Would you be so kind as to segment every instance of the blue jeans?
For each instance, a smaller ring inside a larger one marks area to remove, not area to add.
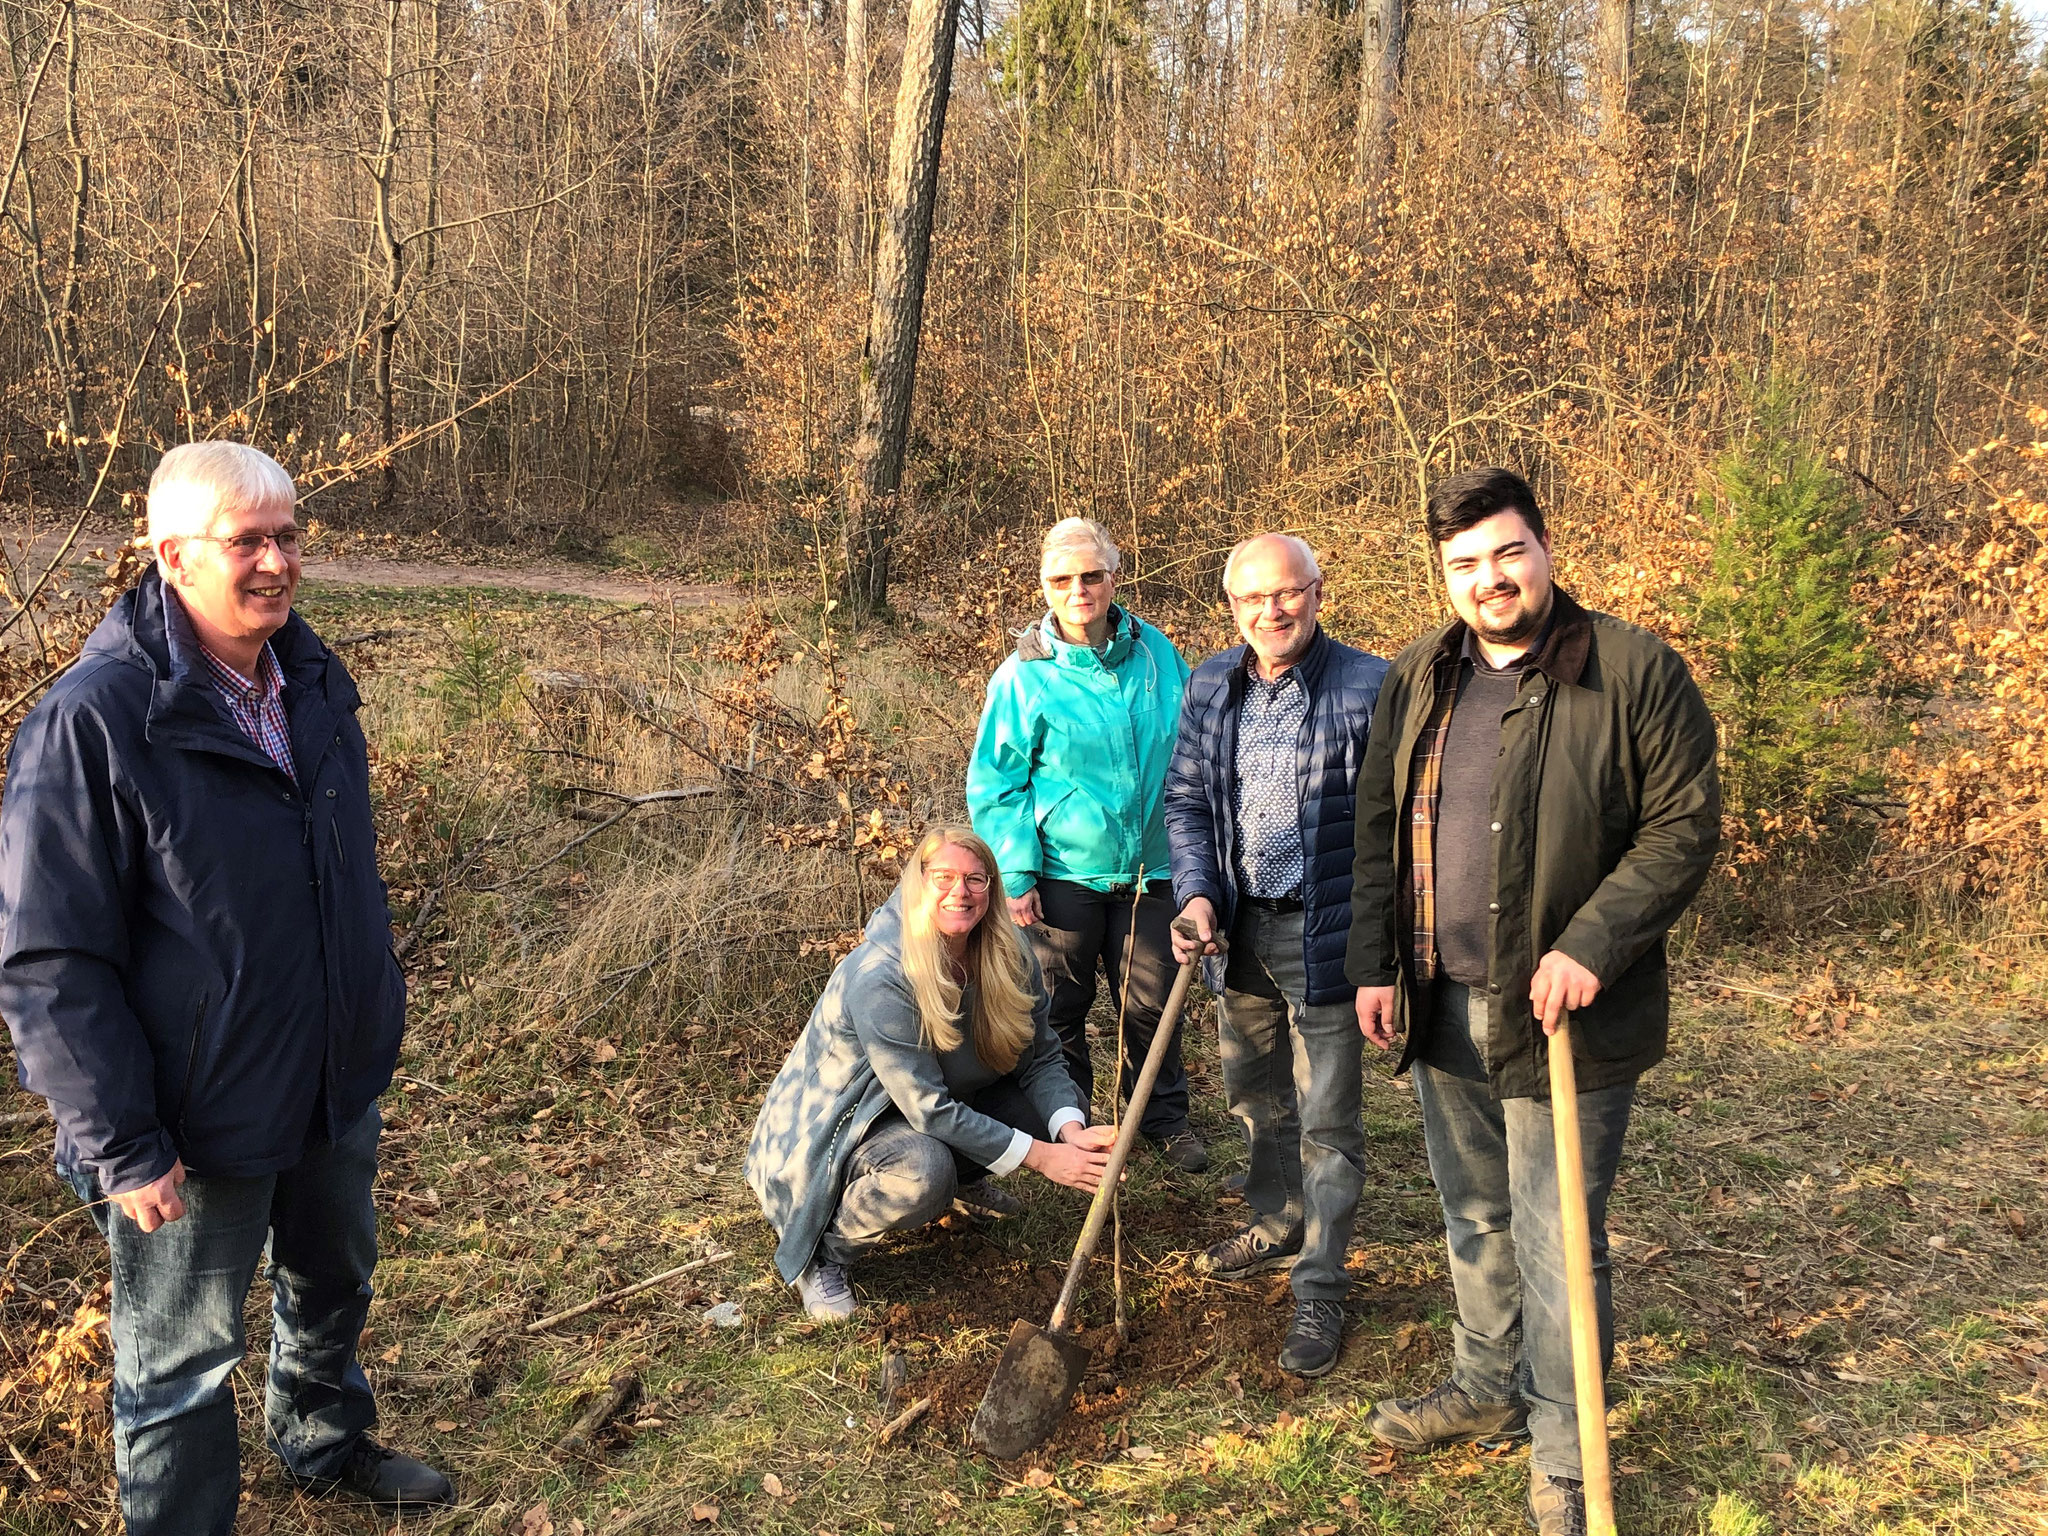
[[[1361,1087],[1363,1041],[1351,1002],[1307,1007],[1303,913],[1275,914],[1247,903],[1233,926],[1219,1021],[1220,1059],[1228,1107],[1245,1134],[1250,1158],[1243,1195],[1266,1236],[1280,1242],[1301,1234],[1302,1250],[1291,1275],[1296,1299],[1343,1300],[1350,1287],[1346,1254],[1365,1177]]]
[[[1478,1075],[1419,1060],[1413,1067],[1431,1172],[1442,1200],[1458,1319],[1454,1332],[1453,1380],[1476,1402],[1498,1404],[1521,1399],[1528,1405],[1533,1467],[1552,1477],[1579,1478],[1581,1470],[1551,1103],[1533,1098],[1496,1099],[1474,1049],[1463,1053]],[[1632,1082],[1578,1096],[1603,1373],[1612,1362],[1613,1323],[1605,1214],[1637,1086]],[[1461,985],[1439,979],[1434,1003],[1436,1040],[1471,1042],[1485,1037],[1486,997]],[[1432,1049],[1432,1058],[1455,1067],[1460,1052]]]
[[[93,1204],[91,1213],[109,1243],[112,1269],[113,1403],[115,1463],[128,1536],[230,1536],[240,1491],[239,1442],[231,1378],[246,1352],[243,1304],[267,1240],[274,1323],[265,1401],[269,1443],[293,1475],[315,1478],[338,1475],[357,1439],[376,1421],[371,1389],[356,1359],[356,1344],[369,1310],[377,1226],[371,1197],[382,1118],[374,1105],[339,1143],[310,1147],[299,1165],[276,1174],[237,1179],[189,1175],[181,1191],[187,1214],[149,1234],[110,1204]],[[61,1170],[83,1200],[102,1198],[90,1174]]]

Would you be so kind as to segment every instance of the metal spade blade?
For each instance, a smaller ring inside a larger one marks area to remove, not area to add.
[[[1127,1161],[1167,1048],[1175,1037],[1186,996],[1199,964],[1199,955],[1181,965],[1137,1081],[1133,1086],[1121,1129],[1110,1154],[1046,1330],[1022,1320],[1016,1322],[971,1427],[974,1440],[997,1457],[1009,1460],[1043,1441],[1058,1426],[1085,1374],[1092,1351],[1068,1330],[1082,1279],[1102,1234],[1118,1180]]]
[[[1012,1459],[1042,1442],[1058,1426],[1087,1370],[1093,1351],[1076,1336],[1043,1330],[1026,1320],[1015,1321],[1002,1355],[970,1428],[974,1441],[999,1459]]]

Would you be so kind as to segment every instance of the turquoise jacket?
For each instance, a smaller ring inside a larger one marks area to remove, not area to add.
[[[965,785],[973,829],[993,847],[1008,895],[1019,896],[1045,877],[1102,889],[1135,881],[1170,878],[1170,854],[1163,814],[1163,789],[1189,669],[1166,636],[1120,607],[1112,609],[1112,637],[1102,652],[1062,640],[1051,614],[1026,631],[992,678]]]

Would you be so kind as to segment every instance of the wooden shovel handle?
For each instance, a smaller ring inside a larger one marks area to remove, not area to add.
[[[1092,1202],[1049,1323],[1050,1332],[1065,1333],[1083,1278],[1107,1221],[1118,1182],[1139,1131],[1140,1122],[1169,1047],[1177,1031],[1186,996],[1201,963],[1199,953],[1181,964],[1139,1075],[1130,1094],[1123,1121]]]
[[[1571,1019],[1568,1013],[1549,1040],[1548,1055],[1557,1178],[1560,1196],[1562,1241],[1566,1277],[1582,1473],[1590,1536],[1616,1536],[1606,1418],[1606,1394],[1601,1356],[1574,1063],[1571,1046]]]

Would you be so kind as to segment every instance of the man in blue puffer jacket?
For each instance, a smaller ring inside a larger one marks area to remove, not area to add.
[[[78,661],[19,727],[0,809],[0,1006],[15,1041],[22,1084],[50,1102],[59,1170],[90,1207],[112,1250],[115,1456],[124,1521],[130,1536],[227,1536],[241,1491],[232,1376],[244,1353],[243,1301],[267,1246],[275,1317],[266,1399],[269,1441],[297,1482],[314,1492],[346,1490],[403,1510],[453,1500],[446,1477],[371,1440],[374,1400],[356,1356],[377,1252],[372,1190],[381,1122],[375,1103],[394,1070],[406,1007],[376,855],[359,695],[343,664],[290,609],[300,570],[294,484],[276,461],[239,443],[182,444],[164,457],[149,488],[149,538],[158,562],[95,629]]]
[[[1189,680],[1164,800],[1176,900],[1203,940],[1229,934],[1227,957],[1208,943],[1207,981],[1220,997],[1221,1060],[1229,1107],[1245,1132],[1250,1158],[1243,1194],[1256,1219],[1199,1257],[1197,1268],[1229,1278],[1292,1265],[1296,1312],[1278,1361],[1282,1369],[1313,1378],[1334,1368],[1341,1345],[1348,1278],[1344,1260],[1365,1175],[1361,1101],[1362,1047],[1344,962],[1350,920],[1354,785],[1387,662],[1331,640],[1316,621],[1323,583],[1313,551],[1297,537],[1268,533],[1239,544],[1225,567],[1224,588],[1245,643],[1204,661]],[[1175,934],[1174,949],[1182,959],[1198,947]]]

